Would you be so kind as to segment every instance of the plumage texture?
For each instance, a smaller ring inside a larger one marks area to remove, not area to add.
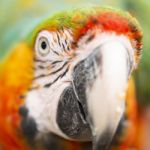
[[[58,31],[65,28],[73,30],[74,43],[75,42],[77,42],[84,34],[88,32],[88,30],[93,28],[101,30],[101,32],[107,31],[110,32],[114,32],[118,34],[123,34],[127,36],[132,42],[133,46],[137,51],[136,58],[138,62],[142,46],[142,31],[136,19],[127,13],[120,10],[118,10],[108,7],[90,7],[92,8],[87,8],[77,9],[73,11],[68,11],[59,13],[49,18],[48,18],[35,28],[27,38],[27,41],[31,44],[29,45],[33,46],[35,37],[40,30],[45,29],[49,30],[50,31]]]
[[[103,32],[114,32],[119,35],[123,34],[129,38],[135,50],[135,57],[137,64],[139,61],[142,44],[142,34],[141,29],[135,18],[133,18],[128,14],[111,8],[91,7],[93,8],[77,9],[77,10],[60,13],[48,18],[39,25],[24,39],[23,43],[18,43],[15,47],[11,49],[11,53],[6,58],[0,65],[0,114],[4,114],[0,118],[0,130],[3,132],[0,132],[0,144],[4,150],[11,150],[9,149],[18,150],[27,150],[28,148],[26,142],[21,134],[19,126],[20,122],[20,119],[18,114],[19,108],[23,103],[22,95],[26,94],[27,91],[32,81],[33,71],[33,64],[34,54],[33,52],[36,34],[43,29],[46,29],[50,31],[57,31],[65,29],[71,29],[74,38],[71,47],[74,51],[77,46],[77,42],[91,29],[97,29]],[[131,122],[135,123],[137,117],[133,116],[133,117],[129,115],[128,110],[130,113],[131,109],[130,106],[134,105],[133,107],[135,108],[136,103],[132,100],[133,103],[130,103],[130,96],[134,95],[134,91],[127,99],[127,104],[129,101],[129,111],[127,108],[127,113]],[[125,143],[125,147],[130,144],[129,143]],[[133,114],[137,114],[134,111]]]
[[[0,131],[1,129],[0,136],[0,144],[4,149],[8,150],[12,147],[14,150],[21,149],[25,150],[27,146],[23,146],[24,144],[24,140],[20,133],[19,129],[20,119],[18,111],[19,111],[19,108],[23,102],[21,99],[21,97],[27,90],[31,82],[32,76],[32,57],[33,57],[30,49],[24,43],[20,43],[14,48],[10,54],[6,59],[7,60],[3,61],[0,67],[0,115],[1,113],[0,122]]]

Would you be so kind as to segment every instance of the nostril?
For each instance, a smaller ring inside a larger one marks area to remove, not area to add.
[[[28,114],[28,110],[25,106],[21,106],[19,110],[19,114],[23,117],[27,117]]]
[[[36,136],[37,130],[37,126],[33,118],[26,118],[22,120],[21,125],[24,135],[27,136],[27,137],[30,141],[31,138],[31,140]]]

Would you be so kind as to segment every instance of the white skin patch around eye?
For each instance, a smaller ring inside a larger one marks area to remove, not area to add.
[[[62,33],[61,35],[59,30],[59,32],[51,32],[47,30],[41,30],[43,31],[39,32],[36,38],[34,49],[35,49],[35,55],[36,59],[43,61],[47,61],[51,62],[62,59],[63,58],[62,56],[66,57],[70,50],[70,45],[72,41],[72,37],[71,36],[69,37],[71,31],[69,30],[65,30],[61,31]],[[68,37],[70,38],[67,38]],[[67,55],[64,55],[65,54]]]
[[[38,35],[36,39],[35,46],[36,55],[38,58],[45,57],[50,53],[50,47],[51,35],[48,31],[44,30],[42,31],[38,34]]]
[[[49,43],[46,37],[41,37],[38,42],[38,46],[37,44],[38,48],[38,52],[43,56],[45,56],[50,52],[50,48]]]

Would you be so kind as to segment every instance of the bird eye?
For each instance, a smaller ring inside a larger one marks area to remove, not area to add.
[[[50,46],[48,41],[47,38],[43,37],[42,36],[39,40],[38,48],[39,52],[42,56],[46,56],[50,51]]]

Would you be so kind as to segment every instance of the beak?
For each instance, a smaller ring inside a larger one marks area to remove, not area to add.
[[[130,53],[122,43],[118,41],[112,40],[105,43],[99,46],[94,50],[93,50],[92,54],[82,61],[75,67],[74,72],[74,88],[76,92],[77,97],[81,104],[85,115],[85,119],[89,124],[92,133],[94,150],[107,150],[112,140],[121,119],[123,115],[125,108],[125,94],[127,86],[129,76],[131,69],[131,63],[129,53]]]

